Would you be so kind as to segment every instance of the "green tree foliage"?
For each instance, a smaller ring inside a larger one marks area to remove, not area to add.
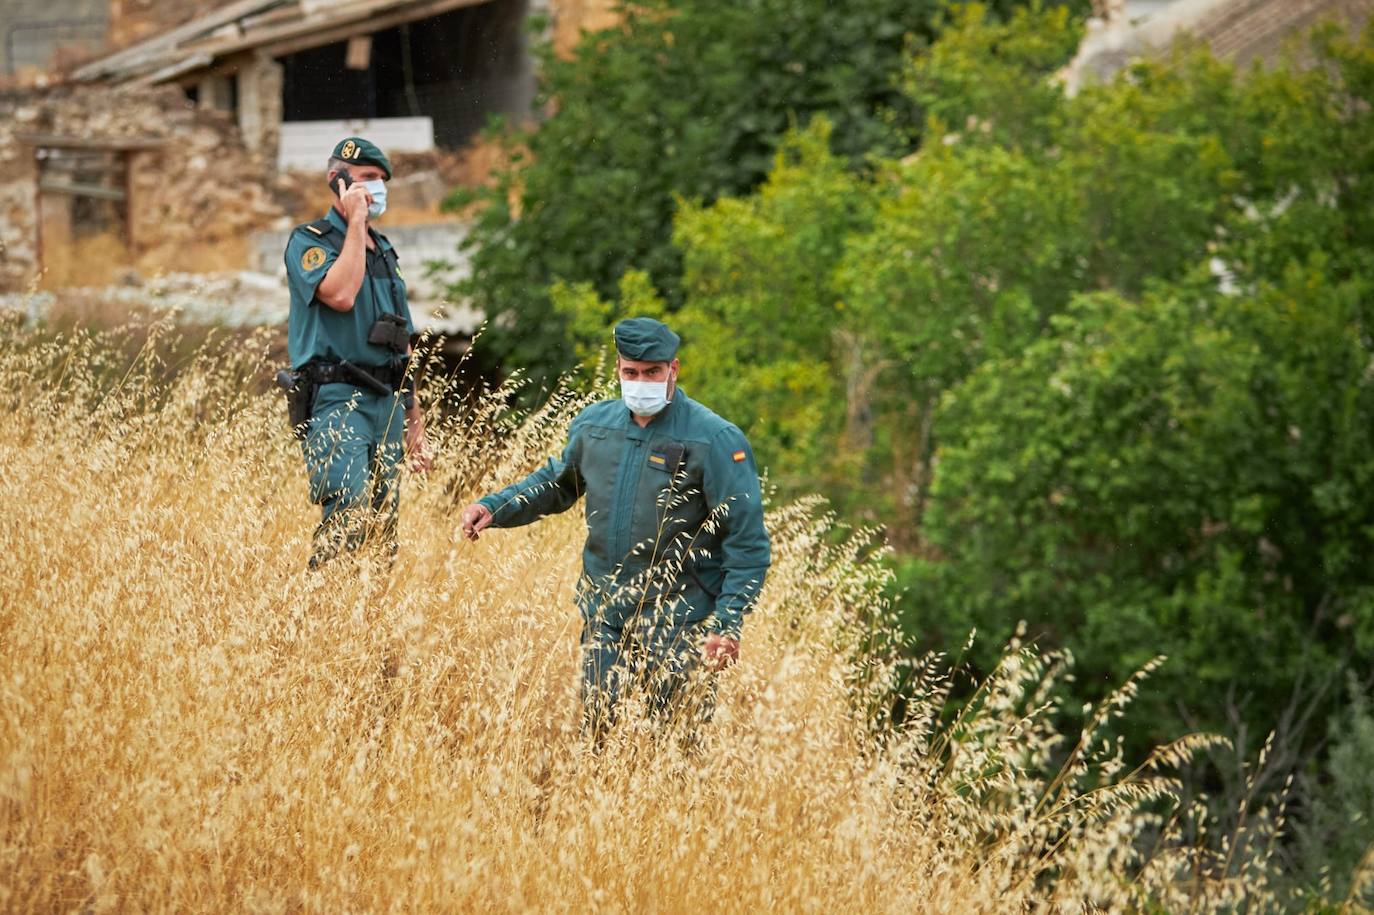
[[[849,517],[885,523],[902,562],[909,625],[924,643],[954,648],[975,625],[996,645],[1024,618],[1046,642],[1071,647],[1085,668],[1084,699],[1160,651],[1172,656],[1153,716],[1137,716],[1142,741],[1178,731],[1182,709],[1191,725],[1226,728],[1238,718],[1262,735],[1284,706],[1346,667],[1366,667],[1374,636],[1370,547],[1371,420],[1370,199],[1374,135],[1364,98],[1374,75],[1371,41],[1319,36],[1316,67],[1287,65],[1242,76],[1195,47],[1067,99],[1046,76],[1073,45],[1073,28],[1058,10],[1030,10],[1000,22],[971,4],[953,15],[940,41],[910,64],[905,85],[933,114],[921,150],[855,178],[815,145],[823,126],[801,134],[760,193],[683,211],[676,238],[684,253],[684,306],[675,319],[691,331],[685,353],[695,392],[739,416],[783,487],[826,485]]]
[[[862,373],[861,363],[843,356],[861,343],[836,289],[835,274],[847,238],[872,226],[874,191],[830,151],[832,130],[824,119],[787,141],[766,184],[752,198],[723,200],[710,209],[687,204],[678,218],[675,239],[684,252],[684,278],[692,303],[674,319],[684,336],[685,381],[701,386],[715,407],[769,442],[773,481],[795,491],[820,484],[831,491],[841,490],[855,468],[852,456],[862,451],[850,439],[859,420],[845,413],[849,390],[867,383],[863,377],[831,370],[838,364]]]
[[[1105,681],[1161,652],[1170,655],[1153,717],[1137,718],[1163,739],[1184,720],[1221,727],[1227,695],[1261,733],[1271,727],[1299,684],[1319,681],[1366,653],[1374,617],[1368,598],[1369,571],[1346,560],[1374,549],[1374,509],[1346,495],[1374,474],[1374,390],[1363,379],[1370,361],[1366,283],[1331,283],[1317,263],[1245,300],[1179,284],[1135,302],[1112,293],[1081,297],[1053,320],[1053,331],[1017,355],[985,362],[942,405],[941,461],[924,530],[939,559],[917,562],[913,606],[917,620],[942,623],[950,637],[974,627],[997,633],[1025,618],[1047,642],[1072,646],[1089,681]]]
[[[1309,905],[1309,911],[1359,911],[1374,906],[1374,885],[1369,868],[1374,867],[1374,774],[1369,765],[1374,756],[1374,698],[1368,688],[1351,679],[1347,686],[1349,699],[1345,708],[1328,723],[1329,751],[1322,765],[1304,778],[1304,794],[1312,800],[1298,815],[1295,832],[1306,882],[1328,905]]]
[[[947,6],[937,24],[941,37],[928,52],[911,58],[904,74],[905,90],[935,124],[967,132],[972,136],[1018,146],[1033,146],[1047,142],[1061,99],[1059,88],[1048,78],[1074,53],[1080,31],[1068,7],[1022,6],[999,18],[996,9],[986,4],[972,3]]]
[[[844,456],[863,449],[835,449],[835,443],[857,419],[845,416],[844,404],[858,401],[846,392],[867,382],[862,377],[836,376],[830,366],[843,363],[862,373],[862,359],[843,357],[862,341],[836,290],[835,275],[847,239],[872,227],[876,191],[831,150],[833,131],[829,121],[819,117],[808,129],[788,134],[775,157],[774,167],[756,195],[724,199],[709,207],[683,201],[673,240],[684,252],[684,285],[692,291],[691,306],[669,317],[666,306],[643,271],[626,272],[616,298],[603,298],[591,283],[556,283],[551,292],[553,309],[564,319],[578,361],[588,364],[609,356],[610,327],[632,313],[671,320],[683,339],[684,386],[708,393],[714,407],[770,444],[772,480],[790,490],[822,488],[842,492],[854,467]]]
[[[1173,656],[1154,737],[1174,726],[1180,706],[1200,725],[1221,726],[1236,713],[1263,734],[1298,689],[1311,689],[1350,664],[1367,669],[1374,619],[1368,554],[1374,543],[1374,509],[1361,497],[1374,476],[1370,255],[1374,241],[1366,208],[1372,132],[1368,107],[1355,101],[1374,73],[1370,38],[1354,43],[1326,35],[1316,45],[1327,66],[1284,68],[1238,81],[1197,52],[1166,69],[1146,66],[1067,105],[1058,147],[1084,182],[1078,196],[1088,217],[1088,284],[1114,293],[1074,297],[1025,348],[982,360],[964,381],[946,387],[939,416],[940,462],[922,535],[930,557],[914,561],[910,607],[916,625],[941,627],[951,639],[977,624],[995,636],[1023,618],[1077,652],[1086,670],[1110,679],[1161,650]],[[1218,264],[1229,273],[1224,284],[1211,275]]]
[[[600,297],[615,298],[621,275],[633,268],[647,273],[672,309],[681,304],[681,255],[671,240],[677,199],[706,201],[751,190],[766,176],[779,141],[788,128],[823,112],[834,123],[833,146],[851,160],[909,148],[919,119],[897,80],[907,45],[926,36],[936,0],[645,0],[622,7],[623,24],[586,37],[569,61],[546,55],[542,67],[543,96],[555,113],[527,138],[530,156],[488,199],[471,236],[473,274],[458,290],[493,320],[483,353],[541,374],[555,374],[571,366],[565,311],[553,310],[549,289],[556,283],[584,283]]]

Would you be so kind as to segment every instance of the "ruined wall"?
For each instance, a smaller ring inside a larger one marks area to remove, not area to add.
[[[1255,60],[1272,61],[1292,36],[1303,34],[1323,20],[1337,21],[1354,30],[1362,27],[1374,9],[1374,0],[1231,0],[1202,17],[1193,28],[1194,33],[1208,43],[1216,54],[1233,59],[1244,66]]]
[[[583,31],[597,31],[613,25],[618,21],[619,17],[615,10],[618,0],[550,0],[548,5],[552,23],[554,49],[560,56],[569,57]]]
[[[0,290],[23,289],[36,278],[39,237],[35,204],[37,190],[32,148],[17,141],[22,134],[48,134],[101,139],[143,137],[165,139],[164,148],[144,156],[145,164],[134,174],[134,231],[138,244],[129,254],[132,263],[156,254],[160,265],[173,270],[197,251],[231,243],[247,245],[250,232],[278,224],[285,216],[275,174],[263,158],[246,150],[232,121],[224,114],[195,110],[177,88],[128,91],[65,88],[42,93],[0,96]]]
[[[0,79],[25,77],[34,73],[46,72],[72,58],[96,52],[104,45],[108,27],[108,0],[6,0],[0,3]]]

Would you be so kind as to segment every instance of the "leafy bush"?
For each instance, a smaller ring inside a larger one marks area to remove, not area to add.
[[[1374,904],[1374,782],[1369,763],[1374,757],[1374,705],[1368,690],[1351,677],[1348,684],[1349,702],[1343,711],[1330,719],[1327,736],[1329,747],[1324,763],[1305,773],[1301,786],[1305,803],[1296,823],[1298,874],[1316,896],[1336,905],[1369,907]]]

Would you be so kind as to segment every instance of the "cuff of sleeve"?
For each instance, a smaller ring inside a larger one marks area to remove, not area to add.
[[[740,641],[743,621],[741,616],[735,612],[723,612],[719,610],[709,618],[707,629],[711,631],[736,641]]]
[[[478,504],[484,505],[492,514],[493,518],[493,524],[495,523],[500,507],[498,502],[491,496],[488,496],[478,499]]]

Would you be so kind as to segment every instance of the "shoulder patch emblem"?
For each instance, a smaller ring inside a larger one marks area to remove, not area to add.
[[[322,247],[316,246],[305,251],[301,259],[301,266],[304,271],[311,271],[317,269],[324,264],[327,258],[325,250]]]
[[[743,462],[746,458],[746,452],[743,450],[733,452],[732,459],[735,462]]]

